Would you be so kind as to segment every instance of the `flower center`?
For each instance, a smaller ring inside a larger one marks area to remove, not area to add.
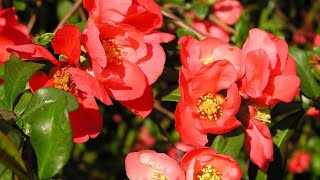
[[[210,165],[207,165],[203,168],[202,168],[200,172],[199,172],[197,176],[198,180],[221,180],[221,173],[215,169]]]
[[[213,57],[209,57],[207,58],[203,58],[199,60],[205,65],[210,63],[214,61]]]
[[[200,99],[199,97],[197,105],[198,107],[198,112],[200,116],[201,119],[216,120],[218,120],[223,114],[223,108],[220,106],[225,102],[224,97],[218,94],[214,95],[210,93],[206,94],[208,95],[200,96]]]
[[[78,95],[79,91],[75,84],[71,75],[67,72],[65,68],[62,68],[55,72],[55,73],[53,77],[54,81],[55,88],[61,89],[65,91],[69,92],[75,95]]]
[[[122,59],[126,54],[127,53],[123,52],[123,47],[119,46],[119,45],[116,40],[112,39],[106,39],[101,41],[107,57],[109,63],[110,62],[114,62],[120,65],[121,63],[122,65]]]
[[[265,109],[259,109],[261,110],[257,110],[257,114],[253,117],[256,119],[264,123],[271,123],[271,116],[269,110]]]
[[[156,169],[152,171],[152,175],[151,180],[167,180],[165,176],[163,175],[162,171]]]

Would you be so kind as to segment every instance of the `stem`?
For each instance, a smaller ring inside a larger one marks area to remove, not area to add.
[[[210,20],[225,30],[232,33],[233,34],[237,34],[237,31],[220,20],[213,15],[210,15],[209,18]]]
[[[183,20],[182,20],[171,12],[170,10],[164,7],[163,8],[162,6],[161,11],[163,15],[164,16],[168,18],[176,25],[180,27],[190,31],[196,34],[200,39],[203,39],[207,36],[205,35],[192,27],[183,22]]]
[[[174,113],[173,113],[162,106],[161,105],[159,101],[155,101],[153,108],[162,113],[171,119],[173,119],[174,121],[175,115],[174,117]]]
[[[64,25],[74,12],[79,8],[82,3],[82,0],[77,0],[75,3],[65,16],[64,16],[56,27],[54,31],[54,33]]]
[[[36,21],[37,17],[36,14],[38,13],[36,13],[42,4],[42,0],[35,0],[36,9],[33,9],[31,13],[31,15],[29,21],[27,25],[28,32],[30,33]]]

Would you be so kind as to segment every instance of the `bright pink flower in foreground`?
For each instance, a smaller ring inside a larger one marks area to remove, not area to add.
[[[27,60],[48,60],[57,66],[51,69],[49,76],[43,72],[39,72],[34,75],[30,81],[30,87],[33,92],[42,87],[51,86],[67,91],[75,95],[79,103],[79,109],[69,113],[71,123],[73,131],[74,141],[77,143],[82,143],[87,141],[89,137],[96,138],[102,129],[103,119],[99,111],[98,106],[95,100],[95,97],[105,104],[110,105],[112,104],[111,100],[103,84],[85,70],[81,69],[79,61],[80,55],[80,33],[78,29],[75,25],[65,25],[62,29],[58,30],[52,42],[52,45],[56,54],[62,54],[67,57],[58,62],[49,51],[42,47],[37,45],[31,44],[16,46],[12,46],[8,47],[8,51],[21,58]]]
[[[130,180],[155,179],[185,180],[185,175],[183,171],[179,165],[178,162],[173,159],[167,155],[163,153],[158,153],[152,150],[141,150],[143,151],[129,153],[126,158],[125,161],[126,174]]]
[[[234,25],[241,15],[243,10],[241,3],[237,0],[223,0],[216,2],[213,7],[213,14],[219,19],[223,22],[229,25]]]
[[[205,35],[210,37],[214,37],[220,39],[226,43],[230,41],[230,33],[227,31],[223,29],[217,25],[209,21],[201,20],[197,20],[193,21],[191,26],[197,30]]]
[[[296,74],[296,66],[294,61],[288,53],[288,45],[283,39],[276,37],[260,29],[253,29],[250,30],[248,39],[244,43],[242,50],[246,58],[246,66],[245,64],[246,71],[245,76],[241,79],[241,84],[239,88],[242,95],[246,98],[250,98],[254,103],[262,105],[272,105],[281,101],[290,102],[293,98],[299,89],[300,81]]]
[[[304,172],[305,171],[309,168],[312,157],[312,155],[310,153],[302,151],[298,151],[294,153],[290,161],[289,160],[288,168],[291,173],[295,174],[299,174]]]
[[[179,83],[182,96],[182,101],[178,103],[175,114],[176,124],[176,128],[180,135],[183,143],[199,146],[204,146],[207,142],[207,133],[218,134],[222,134],[230,131],[240,125],[240,123],[235,116],[239,108],[241,100],[235,82],[237,78],[237,71],[231,63],[225,60],[219,60],[208,64],[203,67],[189,80],[185,77],[190,77],[189,72],[181,67]]]
[[[156,81],[163,71],[165,60],[165,54],[163,49],[158,43],[171,41],[174,37],[169,34],[158,32],[154,30],[162,25],[162,16],[159,6],[152,0],[133,0],[117,1],[113,0],[109,1],[96,0],[94,1],[84,1],[84,6],[88,11],[90,16],[83,34],[83,43],[91,59],[95,76],[102,78],[107,87],[109,93],[111,97],[119,101],[133,112],[143,118],[147,116],[151,111],[153,106],[154,100],[153,94],[150,86]]]
[[[240,180],[242,176],[241,170],[235,159],[227,155],[217,153],[212,149],[208,147],[200,147],[192,150],[186,153],[182,159],[180,164],[182,168],[186,174],[186,180],[203,179],[221,179]]]
[[[29,34],[26,26],[22,24],[18,23],[18,18],[16,14],[16,11],[14,7],[12,8],[2,9],[2,7],[0,7],[0,65],[4,64],[5,61],[9,60],[10,55],[11,54],[6,51],[6,46],[11,45],[19,45],[32,42],[31,41],[31,37]]]

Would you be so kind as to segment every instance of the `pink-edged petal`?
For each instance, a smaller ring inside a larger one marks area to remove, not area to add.
[[[147,44],[147,55],[138,61],[137,64],[144,73],[148,79],[148,84],[150,85],[154,83],[159,77],[162,73],[164,68],[165,60],[165,54],[163,49],[159,44],[155,43],[150,43],[152,44]]]
[[[285,40],[275,36],[269,33],[270,34],[268,34],[271,39],[275,44],[277,49],[278,55],[278,59],[276,67],[272,72],[271,70],[271,75],[276,75],[283,71],[286,66],[288,55],[288,45]]]
[[[128,108],[135,114],[143,118],[147,117],[151,112],[154,104],[154,98],[153,94],[152,89],[150,86],[147,86],[143,95],[140,97],[136,99],[128,101],[120,101],[120,103]]]
[[[270,71],[269,70],[269,60],[267,55],[265,51],[261,49],[257,50],[251,51],[247,54],[246,61],[246,72],[245,76],[247,81],[241,88],[240,86],[241,91],[246,93],[249,96],[253,98],[257,98],[261,96],[263,91],[266,87],[268,83]]]
[[[201,133],[200,130],[196,129],[194,125],[194,119],[193,119],[191,110],[184,106],[182,101],[177,104],[177,105],[175,113],[175,119],[176,123],[175,126],[180,136],[183,143],[196,146],[203,146],[208,142],[206,133]]]
[[[81,36],[80,32],[77,26],[75,25],[65,25],[60,29],[56,32],[54,38],[51,43],[55,54],[62,54],[66,56],[68,60],[71,64],[75,64],[78,66],[80,66],[79,60],[81,52],[80,48],[81,48],[80,42]]]
[[[100,34],[99,30],[91,21],[87,22],[86,26],[83,32],[82,38],[83,44],[86,50],[87,50],[94,68],[99,74],[101,70],[100,68],[104,68],[107,66],[107,59],[104,48],[103,47],[100,40]],[[98,67],[99,65],[100,67],[99,69]]]
[[[237,0],[229,0],[227,1],[219,1],[214,4],[213,9],[213,14],[219,19],[223,22],[229,25],[234,25],[236,22],[240,17],[242,13],[243,9],[240,2]]]
[[[273,144],[270,132],[268,126],[263,123],[259,121],[252,118],[248,121],[248,126],[245,130],[245,135],[244,148],[247,153],[249,156],[251,161],[255,164],[264,172],[268,171],[269,163],[273,161]]]
[[[97,104],[94,97],[92,96],[87,96],[83,98],[77,98],[79,103],[79,107],[78,109],[74,111],[69,113],[73,134],[74,142],[77,143],[82,143],[86,142],[89,138],[95,138],[98,136],[102,129],[103,125],[103,118],[100,112]]]
[[[192,89],[192,93],[194,97],[199,97],[201,96],[209,93],[216,94],[218,91],[229,88],[236,80],[238,75],[234,67],[229,61],[223,60],[219,60],[206,65],[202,68],[200,70],[191,81]]]
[[[278,58],[278,53],[276,44],[271,40],[267,32],[264,31],[256,28],[255,29],[251,29],[249,32],[249,36],[245,42],[242,48],[243,52],[244,52],[245,56],[251,51],[261,49],[265,51],[267,53],[270,63],[272,69],[275,69],[277,64]]]
[[[88,73],[86,71],[74,68],[68,68],[67,71],[68,72],[70,73],[78,89],[88,94],[97,98],[103,103],[107,105],[112,105],[112,102],[109,96],[107,89],[108,88],[104,86],[104,84],[94,77]]]
[[[136,99],[142,96],[145,91],[146,87],[148,84],[147,79],[144,73],[143,72],[137,65],[130,62],[124,60],[121,65],[120,65],[113,63],[108,64],[108,65],[104,70],[101,75],[106,79],[105,84],[109,88],[109,92],[110,96],[119,101],[127,101]],[[120,84],[117,82],[122,82],[125,84]]]
[[[171,34],[158,31],[155,31],[151,32],[151,33],[144,36],[144,41],[147,43],[168,43],[172,41],[172,40],[176,38],[175,36]]]
[[[192,27],[199,31],[205,35],[206,35],[210,37],[214,37],[219,39],[226,43],[230,41],[230,33],[227,31],[209,21],[199,20],[192,22]]]
[[[41,46],[32,44],[24,44],[26,45],[9,46],[7,47],[7,51],[20,58],[24,60],[48,60],[52,63],[56,65],[58,65],[59,62],[56,59],[47,49]]]

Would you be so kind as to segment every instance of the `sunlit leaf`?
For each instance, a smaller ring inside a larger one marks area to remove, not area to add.
[[[30,92],[25,92],[21,97],[19,101],[15,107],[14,109],[14,113],[19,116],[20,115],[22,114],[27,107],[32,97],[32,93]]]
[[[53,33],[47,33],[40,35],[36,36],[32,39],[33,43],[40,45],[46,45],[50,43],[54,37],[55,34]]]
[[[172,101],[179,102],[181,99],[180,91],[178,87],[177,89],[176,89],[169,94],[170,95],[165,96],[160,100],[164,101]]]

